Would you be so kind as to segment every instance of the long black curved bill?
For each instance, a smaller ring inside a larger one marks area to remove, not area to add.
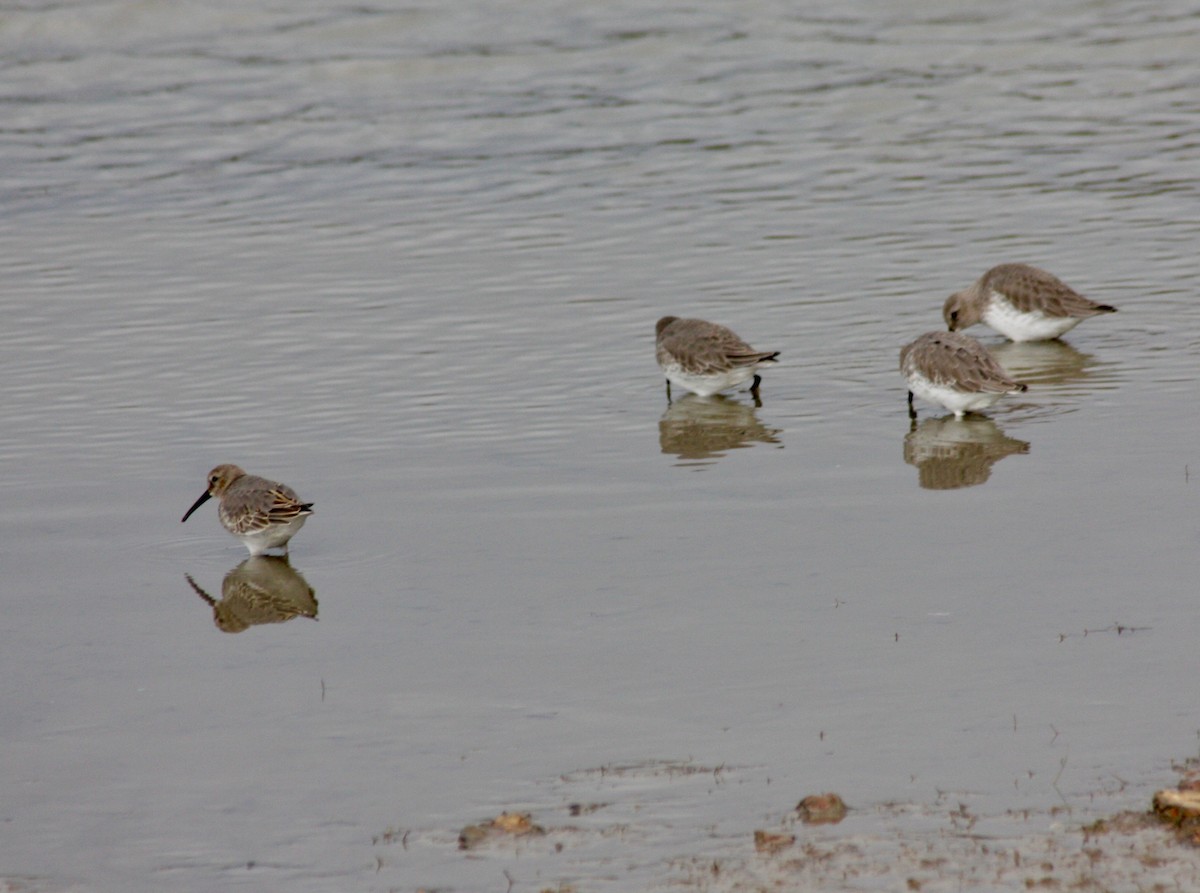
[[[206,491],[202,494],[186,513],[181,520],[181,522],[185,522],[191,514],[211,497],[210,493]]]

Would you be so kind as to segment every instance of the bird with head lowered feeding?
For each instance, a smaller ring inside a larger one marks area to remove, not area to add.
[[[942,312],[950,332],[959,331],[981,322],[1015,342],[1057,339],[1083,320],[1093,316],[1116,312],[1115,307],[1093,301],[1079,294],[1055,276],[1039,268],[1019,263],[1007,263],[993,267],[968,288],[952,295],[945,302]]]
[[[667,315],[656,323],[656,359],[667,380],[667,395],[670,400],[670,385],[674,383],[700,396],[709,396],[752,380],[750,391],[756,398],[761,380],[758,369],[777,363],[779,351],[757,351],[726,327],[699,319],[687,319]]]
[[[1014,380],[983,345],[974,339],[961,333],[934,331],[925,334],[903,347],[900,353],[900,370],[908,384],[908,405],[910,417],[916,419],[913,403],[914,395],[947,408],[960,418],[967,412],[979,411],[992,405],[1004,395],[1027,391],[1027,385]]]

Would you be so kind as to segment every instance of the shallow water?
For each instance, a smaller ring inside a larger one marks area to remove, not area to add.
[[[567,881],[592,890],[668,885],[681,860],[736,849],[805,794],[832,788],[862,810],[859,830],[887,827],[871,808],[962,792],[985,814],[1068,806],[1070,823],[1107,808],[1141,808],[1195,750],[1196,386],[1200,308],[1192,293],[1200,175],[1199,18],[1188,4],[826,4],[798,14],[784,3],[580,6],[550,1],[441,8],[242,4],[237,11],[150,3],[28,5],[0,13],[0,233],[4,595],[4,873],[36,889],[495,888],[505,871],[527,890]],[[971,423],[941,422],[931,406],[910,427],[896,365],[900,345],[940,323],[940,303],[994,262],[1040,263],[1119,314],[1085,322],[1061,344],[1015,345],[973,329],[1031,389]],[[317,511],[292,544],[293,594],[312,587],[319,617],[218,630],[223,583],[246,557],[207,507],[179,525],[213,465],[228,461],[291,484]],[[653,358],[653,322],[666,312],[712,318],[782,358],[765,376],[760,409],[745,395],[668,403]],[[561,814],[574,801],[600,803],[598,826],[629,807],[639,837],[524,854],[458,851],[457,829],[513,808]]]

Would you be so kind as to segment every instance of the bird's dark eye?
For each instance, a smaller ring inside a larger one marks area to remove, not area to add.
[[[214,476],[210,477],[209,482],[209,486],[213,486],[217,483],[218,479],[218,477],[214,475]]]
[[[952,322],[956,322],[958,318],[958,312],[959,311],[955,310],[951,312],[950,317]]]

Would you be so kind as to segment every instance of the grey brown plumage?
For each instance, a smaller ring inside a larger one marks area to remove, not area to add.
[[[780,352],[756,350],[725,326],[698,319],[689,319],[667,316],[656,323],[656,359],[668,380],[705,397],[753,379],[752,391],[756,391],[760,380],[757,371],[760,367],[776,363]]]
[[[1015,341],[1045,340],[1058,337],[1085,319],[1102,314],[1116,312],[1115,307],[1093,301],[1080,294],[1049,272],[1027,264],[1007,263],[993,267],[968,288],[950,296],[943,306],[943,316],[950,331],[958,331],[982,322]]]
[[[909,404],[911,412],[913,394],[944,406],[960,417],[964,412],[985,408],[1005,394],[1027,391],[1026,385],[1013,379],[984,346],[974,339],[961,333],[936,331],[927,333],[901,348],[899,366],[909,385]]]
[[[185,522],[192,513],[211,497],[219,497],[218,515],[223,526],[244,543],[253,556],[267,549],[283,546],[298,531],[312,511],[313,503],[302,503],[294,490],[284,484],[247,474],[238,465],[224,464],[216,467],[209,473],[206,490],[183,516]]]

